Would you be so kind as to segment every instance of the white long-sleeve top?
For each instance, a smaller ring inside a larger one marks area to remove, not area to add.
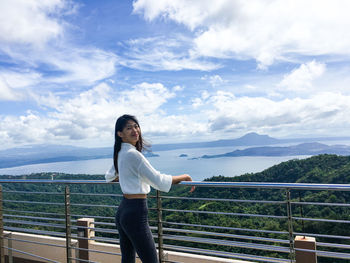
[[[163,174],[153,168],[146,158],[132,145],[128,143],[122,143],[121,148],[118,154],[118,159],[119,181],[121,189],[124,194],[148,194],[150,191],[150,186],[156,189],[164,192],[168,192],[170,190],[172,182],[172,175]],[[106,172],[105,177],[107,182],[113,181],[117,176],[114,165]]]

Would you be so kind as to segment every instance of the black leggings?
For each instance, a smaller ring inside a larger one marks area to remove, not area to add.
[[[148,214],[147,199],[129,199],[123,198],[116,213],[116,226],[119,232],[120,246],[122,257],[122,263],[135,263],[135,250],[143,263],[158,263],[157,253],[151,231],[149,227],[148,218]]]

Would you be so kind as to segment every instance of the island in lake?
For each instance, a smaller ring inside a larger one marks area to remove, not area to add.
[[[350,155],[350,146],[344,145],[333,145],[331,146],[315,142],[311,143],[304,143],[296,145],[280,147],[274,146],[254,147],[248,148],[241,150],[237,150],[230,152],[222,154],[212,155],[204,155],[198,158],[213,158],[228,157],[251,156],[286,156],[309,155],[329,154],[346,155]],[[198,159],[197,157],[192,159]]]

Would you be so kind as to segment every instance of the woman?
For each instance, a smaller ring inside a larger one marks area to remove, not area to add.
[[[122,263],[126,263],[135,262],[135,251],[143,263],[157,263],[158,261],[156,248],[148,222],[148,218],[147,195],[150,191],[150,186],[158,190],[166,192],[170,190],[172,184],[176,184],[182,181],[192,181],[191,177],[186,174],[174,176],[163,174],[154,169],[141,152],[143,151],[144,145],[139,124],[136,118],[130,115],[124,115],[118,118],[115,127],[114,164],[111,169],[107,172],[105,177],[108,182],[119,180],[121,189],[123,193],[123,198],[118,208],[116,216],[116,224],[119,234],[122,257]],[[195,190],[192,187],[191,191]]]

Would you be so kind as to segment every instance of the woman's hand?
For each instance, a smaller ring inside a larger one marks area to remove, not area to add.
[[[183,175],[173,176],[172,179],[172,184],[177,184],[183,181],[192,181],[192,179],[190,175],[186,174],[181,174]],[[192,186],[190,192],[193,192],[195,190],[195,186]]]

